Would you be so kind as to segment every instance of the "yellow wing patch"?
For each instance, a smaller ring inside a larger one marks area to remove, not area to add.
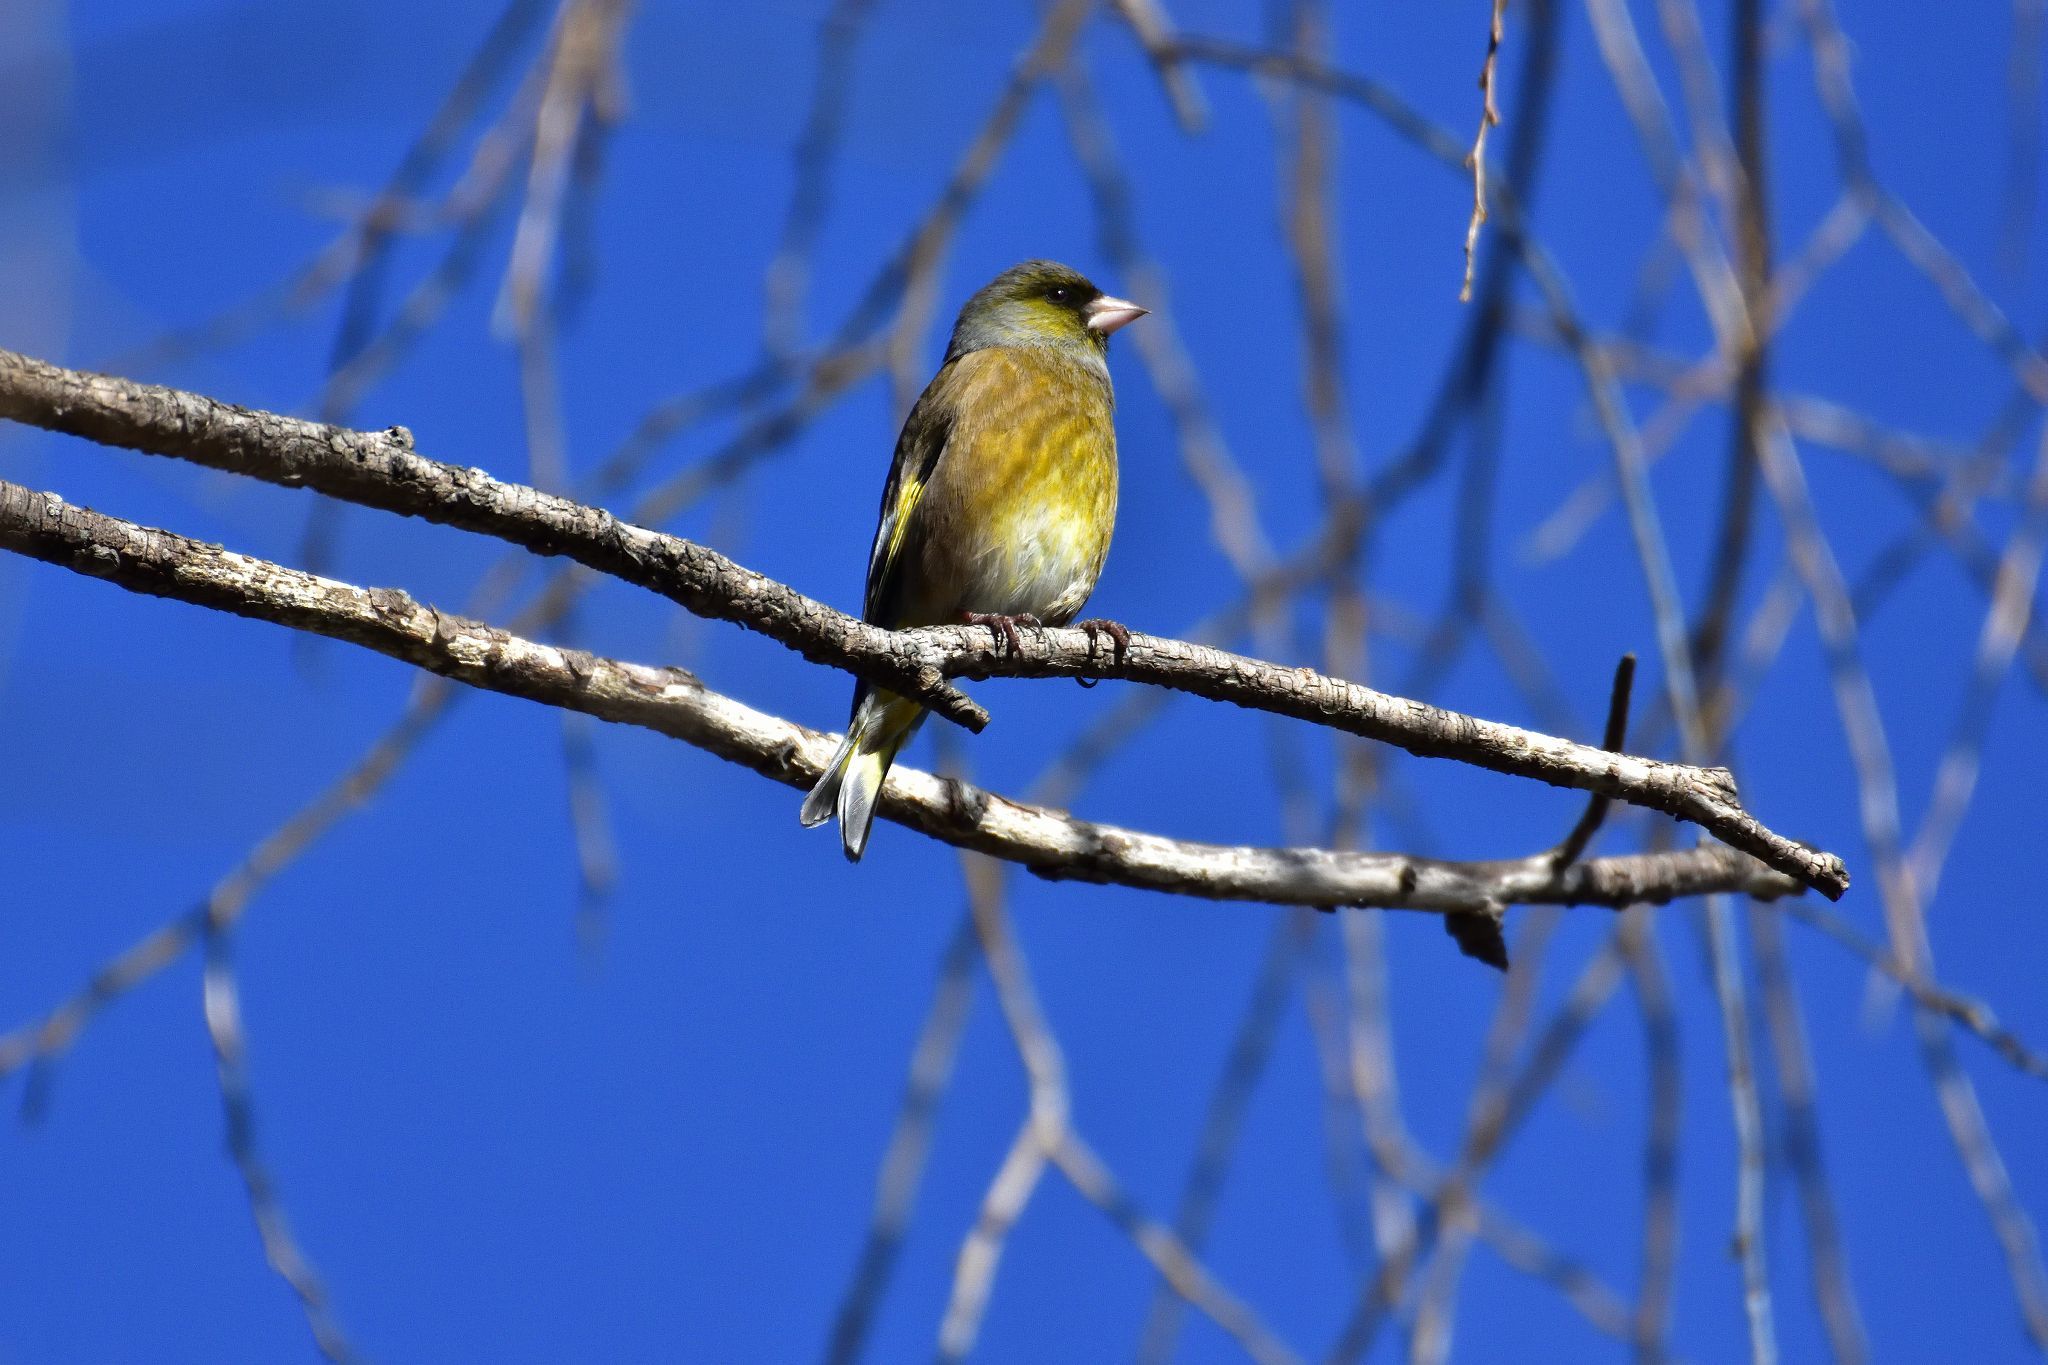
[[[915,478],[906,478],[896,500],[890,537],[883,558],[883,565],[889,565],[895,562],[914,511],[924,495],[927,485],[926,480]]]
[[[881,619],[888,614],[886,602],[892,584],[901,567],[901,553],[916,510],[923,498],[929,483],[927,478],[905,468],[892,505],[886,508],[872,551],[864,607],[868,619],[891,626],[898,623]]]

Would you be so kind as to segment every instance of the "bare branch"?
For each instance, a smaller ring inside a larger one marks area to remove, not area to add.
[[[1618,663],[1613,680],[1603,735],[1603,747],[1618,751],[1626,741],[1630,703],[1637,660],[1633,654],[1625,654]],[[1579,821],[1550,855],[1558,866],[1568,866],[1581,857],[1605,820],[1610,806],[1608,798],[1595,796],[1588,804]]]
[[[1631,1323],[1631,1336],[1639,1360],[1664,1360],[1678,1253],[1678,1168],[1684,1093],[1678,1025],[1654,922],[1640,909],[1626,914],[1620,943],[1627,959],[1642,1026],[1647,1077],[1647,1119],[1643,1156],[1644,1203],[1641,1238],[1639,1288]]]
[[[1029,1116],[1021,1122],[1002,1163],[987,1188],[974,1223],[957,1256],[952,1287],[939,1332],[935,1359],[943,1365],[953,1365],[966,1357],[976,1341],[1007,1237],[1037,1188],[1047,1164],[1046,1153]]]
[[[1275,920],[1264,959],[1230,1048],[1223,1071],[1210,1096],[1194,1158],[1177,1202],[1172,1223],[1173,1232],[1190,1250],[1199,1253],[1207,1241],[1216,1208],[1256,1085],[1264,1074],[1283,1013],[1292,995],[1300,959],[1316,917],[1299,913]],[[1160,1365],[1172,1359],[1182,1320],[1182,1301],[1163,1281],[1154,1294],[1136,1354],[1139,1365]]]
[[[1950,989],[1907,968],[1889,950],[1867,938],[1839,915],[1821,912],[1814,908],[1787,905],[1787,912],[1822,933],[1896,983],[1923,1009],[1939,1013],[1977,1036],[2022,1073],[2048,1080],[2048,1053],[2036,1049],[2000,1023],[1994,1010],[1981,1000]]]
[[[877,1306],[898,1257],[929,1152],[939,1099],[953,1073],[972,1000],[975,939],[965,916],[943,955],[930,1005],[913,1049],[896,1121],[880,1166],[869,1227],[853,1276],[837,1310],[823,1358],[830,1365],[850,1365],[858,1359]]]
[[[2044,35],[2048,35],[2048,5],[2041,0],[2012,0],[2012,34],[2007,70],[2009,110],[2008,166],[2000,231],[2000,265],[2011,281],[2024,278],[2041,174],[2040,97],[2042,88]]]
[[[336,1365],[345,1365],[356,1357],[333,1318],[325,1287],[293,1234],[278,1197],[275,1182],[256,1145],[254,1107],[248,1080],[240,995],[232,962],[230,930],[209,928],[203,983],[203,1015],[213,1048],[226,1128],[226,1147],[245,1186],[249,1207],[269,1264],[299,1300],[319,1352]]]
[[[619,522],[606,511],[412,455],[410,433],[401,428],[370,434],[237,407],[195,394],[62,369],[0,350],[0,415],[112,445],[164,455],[289,486],[308,486],[338,498],[493,535],[541,554],[566,553],[587,566],[661,593],[700,615],[739,621],[744,600],[758,600],[756,627],[776,616],[789,623],[764,631],[802,651],[849,626],[872,629],[739,566],[714,551]],[[916,695],[944,716],[980,729],[987,713],[934,673],[924,676],[914,667],[877,670],[870,679]]]
[[[1068,1131],[1052,1153],[1052,1159],[1078,1192],[1104,1212],[1127,1236],[1177,1294],[1210,1317],[1260,1365],[1288,1365],[1298,1359],[1247,1306],[1230,1294],[1169,1230],[1144,1214],[1127,1196],[1095,1153],[1076,1135]]]
[[[1483,1107],[1476,1103],[1466,1125],[1457,1161],[1429,1195],[1438,1212],[1437,1219],[1412,1223],[1364,1284],[1328,1357],[1332,1364],[1357,1360],[1367,1353],[1381,1323],[1399,1299],[1402,1283],[1452,1219],[1463,1217],[1475,1198],[1483,1174],[1532,1111],[1620,980],[1619,932],[1587,965],[1567,998],[1542,1031],[1521,1068]]]
[[[804,330],[804,311],[816,244],[825,221],[833,162],[841,137],[851,90],[855,49],[871,17],[875,0],[837,0],[819,25],[818,59],[809,112],[794,153],[796,183],[776,251],[764,273],[765,304],[764,337],[770,352],[786,356],[798,347]]]
[[[0,546],[141,592],[182,600],[354,643],[467,684],[668,734],[791,786],[809,787],[830,757],[831,739],[718,694],[682,669],[644,667],[541,644],[426,606],[397,590],[353,587],[67,505],[61,499],[0,482]],[[1559,871],[1547,856],[1472,863],[1315,849],[1230,847],[1189,842],[1088,822],[906,768],[883,796],[883,815],[948,843],[1025,865],[1045,877],[1130,885],[1203,897],[1321,906],[1364,905],[1464,913],[1507,903],[1626,904],[1733,889],[1766,898],[1795,893],[1799,884],[1727,848],[1595,859]]]
[[[32,1068],[23,1101],[24,1114],[33,1119],[44,1104],[52,1068],[96,1013],[178,960],[209,932],[217,932],[238,921],[258,886],[296,859],[313,841],[382,786],[460,694],[443,678],[423,675],[402,715],[341,778],[334,782],[263,841],[194,908],[143,937],[95,972],[86,987],[40,1018],[0,1037],[0,1080],[27,1065]]]
[[[1767,907],[1751,906],[1749,916],[1756,952],[1758,985],[1771,1045],[1778,1090],[1783,1106],[1783,1143],[1786,1159],[1799,1191],[1802,1216],[1806,1225],[1813,1293],[1836,1361],[1844,1365],[1860,1365],[1869,1358],[1869,1345],[1848,1267],[1824,1161],[1816,1082],[1802,1003],[1791,975],[1777,912]]]
[[[1129,650],[1105,659],[1087,632],[1044,630],[1000,653],[986,632],[955,627],[891,633],[858,621],[689,541],[623,523],[608,512],[418,456],[403,428],[381,433],[354,432],[228,405],[196,394],[72,371],[0,350],[0,415],[109,444],[159,453],[494,535],[538,552],[566,554],[590,567],[662,593],[699,614],[757,629],[803,654],[913,695],[969,726],[987,714],[943,681],[948,675],[1117,678],[1152,683],[1392,743],[1417,755],[1449,757],[1502,773],[1606,795],[1690,821],[1773,868],[1837,899],[1849,884],[1841,859],[1775,834],[1741,808],[1729,772],[1625,756],[1407,700],[1300,668],[1291,669],[1180,641],[1133,634]]]
[[[1111,7],[1131,30],[1156,70],[1182,131],[1192,134],[1205,130],[1208,117],[1207,105],[1191,73],[1176,61],[1174,50],[1174,28],[1159,0],[1110,0]]]
[[[1500,121],[1495,102],[1495,75],[1498,53],[1503,37],[1504,14],[1507,0],[1494,0],[1486,52],[1479,81],[1482,98],[1482,113],[1477,133],[1466,162],[1473,174],[1474,204],[1465,239],[1463,280],[1459,297],[1461,302],[1470,302],[1472,293],[1477,245],[1481,228],[1488,216],[1485,147],[1489,133]]]
[[[940,1345],[941,1358],[955,1358],[971,1346],[988,1288],[974,1284],[974,1276],[992,1274],[1002,1234],[1021,1211],[1046,1162],[1053,1164],[1082,1196],[1097,1206],[1153,1265],[1173,1291],[1224,1330],[1260,1365],[1295,1365],[1299,1358],[1267,1328],[1256,1313],[1215,1279],[1180,1238],[1151,1219],[1126,1195],[1112,1173],[1073,1127],[1063,1053],[1046,1020],[1025,959],[1003,908],[1004,870],[999,864],[970,856],[963,859],[975,929],[1006,1022],[1028,1077],[1029,1111],[1015,1144],[990,1188],[983,1214],[963,1251]],[[964,1301],[972,1306],[970,1315],[955,1317]],[[1035,1157],[1020,1155],[1028,1142]]]

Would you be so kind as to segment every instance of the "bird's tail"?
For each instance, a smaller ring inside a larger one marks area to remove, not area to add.
[[[867,841],[875,805],[893,760],[925,717],[924,708],[891,692],[865,690],[855,707],[847,735],[802,806],[799,817],[805,827],[819,825],[837,813],[845,857],[859,861]]]

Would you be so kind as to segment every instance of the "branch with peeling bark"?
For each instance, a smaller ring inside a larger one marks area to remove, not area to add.
[[[1730,773],[1621,754],[1399,698],[1304,668],[1291,668],[1183,641],[1132,634],[1128,648],[1111,651],[1077,629],[1032,631],[1003,646],[983,630],[948,626],[893,633],[859,621],[691,541],[622,522],[608,512],[418,455],[403,428],[365,433],[239,407],[197,394],[71,370],[0,350],[0,417],[112,445],[171,457],[494,536],[538,553],[555,554],[668,597],[692,612],[757,630],[805,656],[916,697],[950,719],[979,730],[988,714],[949,683],[949,677],[1073,677],[1144,682],[1301,720],[1503,773],[1609,797],[1684,819],[1784,875],[1837,899],[1849,884],[1841,860],[1769,830],[1740,806]],[[361,643],[430,668],[425,659],[361,639],[342,616],[304,622],[268,611],[245,612]],[[1375,904],[1404,904],[1412,890],[1390,883],[1365,894]],[[163,535],[103,518],[95,527],[109,535]],[[1293,903],[1360,903],[1356,894],[1305,898],[1294,893]],[[246,598],[192,601],[236,610]],[[264,564],[268,582],[291,571]],[[1492,898],[1492,904],[1532,899],[1519,894]]]
[[[420,603],[400,590],[352,586],[66,504],[61,498],[0,481],[0,547],[141,592],[184,601],[353,643],[475,687],[655,730],[797,788],[813,783],[832,753],[833,738],[747,707],[680,669],[636,665],[536,642]],[[1184,841],[1092,822],[899,766],[882,798],[881,815],[950,844],[1014,861],[1045,877],[1119,884],[1205,898],[1334,907],[1358,905],[1452,913],[1490,913],[1512,903],[1630,904],[1730,890],[1768,898],[1797,893],[1801,884],[1725,847],[1594,859],[1560,868],[1548,853],[1524,859],[1460,862],[1304,848],[1231,847]]]

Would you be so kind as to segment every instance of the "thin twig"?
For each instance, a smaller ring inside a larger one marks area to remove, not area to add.
[[[1264,958],[1219,1078],[1209,1100],[1192,1163],[1182,1187],[1171,1225],[1175,1234],[1190,1249],[1199,1252],[1206,1243],[1231,1156],[1237,1144],[1253,1093],[1266,1067],[1283,1012],[1289,1000],[1312,919],[1298,915],[1275,919]],[[1164,1281],[1154,1293],[1137,1352],[1139,1365],[1162,1365],[1171,1358],[1183,1314],[1183,1301]]]
[[[1848,1269],[1823,1155],[1816,1082],[1803,1009],[1790,970],[1777,913],[1769,907],[1751,906],[1748,918],[1756,948],[1758,987],[1771,1045],[1778,1090],[1783,1100],[1783,1150],[1799,1192],[1801,1213],[1806,1227],[1813,1292],[1835,1361],[1843,1365],[1861,1365],[1869,1356],[1868,1340]]]
[[[1496,61],[1503,38],[1504,16],[1507,0],[1493,0],[1486,53],[1479,81],[1482,98],[1482,114],[1472,148],[1465,160],[1473,175],[1474,205],[1465,236],[1463,280],[1459,297],[1461,302],[1469,302],[1472,292],[1477,245],[1481,228],[1488,218],[1485,146],[1490,130],[1500,122],[1494,99]]]
[[[1544,1093],[1620,980],[1621,959],[1617,940],[1611,937],[1608,946],[1588,963],[1565,1001],[1539,1036],[1526,1061],[1495,1099],[1471,1112],[1456,1164],[1438,1183],[1429,1197],[1438,1214],[1432,1221],[1414,1223],[1407,1236],[1384,1257],[1376,1273],[1368,1277],[1328,1356],[1333,1365],[1363,1358],[1390,1310],[1397,1304],[1410,1271],[1423,1260],[1448,1217],[1469,1204],[1484,1173]]]
[[[289,1226],[272,1175],[256,1144],[254,1108],[246,1065],[246,1040],[231,949],[231,930],[210,925],[206,932],[207,951],[203,980],[203,1015],[216,1060],[216,1072],[225,1121],[227,1150],[245,1187],[251,1214],[269,1263],[299,1301],[319,1352],[336,1365],[345,1365],[356,1357],[333,1317],[326,1290]]]
[[[1007,1237],[1035,1190],[1046,1167],[1046,1154],[1029,1116],[1021,1124],[986,1191],[972,1227],[957,1256],[952,1287],[938,1334],[936,1360],[949,1363],[962,1361],[974,1345]]]
[[[769,353],[786,357],[796,352],[804,332],[804,312],[814,253],[829,207],[831,170],[842,135],[851,92],[854,55],[877,0],[836,0],[819,25],[818,57],[809,110],[794,152],[795,183],[778,245],[764,273],[764,339]]]
[[[1287,1365],[1297,1358],[1248,1307],[1215,1280],[1179,1238],[1144,1215],[1122,1190],[1110,1171],[1073,1129],[1062,1051],[1045,1019],[1026,961],[1011,931],[1002,901],[1002,867],[969,854],[964,860],[976,933],[1003,1013],[1029,1080],[1029,1112],[989,1191],[981,1215],[959,1258],[952,1297],[940,1335],[940,1359],[958,1360],[972,1347],[1005,1234],[1027,1202],[1047,1161],[1051,1161],[1081,1195],[1107,1215],[1187,1302],[1210,1318],[1261,1365]]]
[[[830,1365],[849,1365],[860,1356],[875,1314],[893,1272],[923,1176],[939,1099],[953,1074],[959,1043],[968,1018],[978,946],[971,905],[942,957],[933,998],[912,1053],[905,1090],[877,1178],[876,1199],[855,1271],[841,1299],[823,1359]],[[1135,693],[1113,707],[1045,770],[1033,788],[1034,798],[1053,805],[1066,804],[1115,749],[1136,735],[1164,693]]]
[[[1786,913],[1817,930],[1900,986],[1918,1007],[1939,1013],[1981,1039],[2006,1061],[2023,1073],[2048,1081],[2048,1051],[2039,1050],[2000,1023],[1994,1010],[1980,999],[1957,992],[1904,966],[1891,951],[1864,935],[1840,915],[1823,912],[1816,907],[1785,904]]]
[[[970,919],[963,917],[941,958],[931,1004],[912,1050],[904,1092],[893,1129],[879,1167],[869,1227],[851,1279],[837,1309],[823,1359],[830,1365],[849,1365],[859,1358],[875,1313],[901,1249],[930,1148],[938,1101],[952,1076],[972,999],[973,969],[977,959]]]
[[[1130,29],[1155,69],[1182,131],[1189,134],[1198,134],[1205,130],[1208,119],[1207,105],[1192,75],[1176,58],[1174,52],[1174,27],[1159,0],[1110,0],[1111,7]]]
[[[1654,923],[1641,909],[1626,912],[1621,941],[1627,960],[1642,1026],[1648,1089],[1643,1159],[1644,1201],[1640,1250],[1639,1288],[1629,1333],[1639,1363],[1664,1360],[1678,1257],[1678,1169],[1683,1113],[1682,1057],[1679,1041],[1679,1027]]]
[[[1618,750],[1626,743],[1630,703],[1636,667],[1636,655],[1629,653],[1623,655],[1615,670],[1603,734],[1602,748]],[[1604,822],[1611,804],[1607,798],[1596,796],[1590,800],[1579,821],[1551,853],[1552,862],[1561,867],[1568,866],[1580,858]]]
[[[2048,4],[2040,0],[2011,0],[2012,26],[2007,67],[2008,105],[2008,165],[2000,227],[2000,264],[2010,281],[2019,282],[2025,278],[2041,180],[2041,102],[2044,41],[2048,41]]]

